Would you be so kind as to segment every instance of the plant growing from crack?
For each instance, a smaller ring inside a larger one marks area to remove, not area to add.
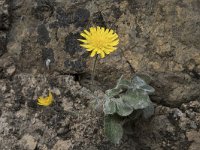
[[[114,143],[117,144],[119,143],[123,135],[123,125],[127,119],[128,118],[134,120],[142,116],[146,119],[152,116],[154,112],[154,108],[152,103],[149,97],[149,94],[153,93],[155,91],[154,88],[149,85],[141,78],[137,76],[134,76],[131,80],[127,80],[123,79],[123,75],[118,81],[116,87],[112,89],[107,90],[105,96],[105,101],[103,107],[104,112],[105,116],[104,123],[104,128],[106,136]]]
[[[87,51],[91,52],[90,56],[93,57],[96,55],[94,62],[94,64],[92,70],[92,77],[91,79],[93,84],[95,74],[95,70],[96,64],[98,57],[99,54],[101,58],[103,58],[107,55],[108,55],[112,52],[114,52],[117,48],[118,43],[119,45],[119,38],[117,34],[112,30],[110,29],[105,29],[104,27],[100,27],[98,26],[96,27],[92,27],[88,30],[90,31],[84,30],[81,34],[81,36],[85,39],[77,39],[83,43],[79,46],[81,46],[87,50]]]
[[[152,102],[151,102],[148,94],[153,93],[154,89],[145,82],[144,80],[137,76],[130,80],[126,80],[122,77],[119,79],[115,88],[107,90],[106,93],[104,105],[104,112],[105,116],[104,125],[105,132],[108,138],[114,143],[119,143],[123,135],[123,129],[122,125],[126,120],[127,116],[131,116],[132,120],[136,119],[142,115],[146,118],[150,117],[154,112],[154,108]],[[119,43],[119,38],[117,34],[112,30],[106,29],[103,27],[96,26],[98,27],[90,27],[89,31],[85,30],[80,35],[85,39],[77,39],[82,42],[81,46],[91,53],[90,56],[93,57],[96,55],[93,66],[92,71],[92,78],[91,76],[92,86],[94,80],[96,63],[99,55],[102,59],[107,55],[116,50]]]

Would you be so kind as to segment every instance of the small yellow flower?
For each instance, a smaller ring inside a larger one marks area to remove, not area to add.
[[[91,51],[91,55],[89,56],[93,57],[97,54],[100,54],[101,58],[104,58],[105,56],[105,54],[109,54],[117,49],[117,47],[116,47],[119,43],[119,38],[117,34],[112,30],[106,29],[104,27],[100,27],[99,26],[95,27],[92,27],[88,30],[90,31],[84,30],[81,34],[81,36],[85,38],[83,39],[77,39],[82,42],[84,43],[80,45],[85,48],[86,48],[87,51]]]
[[[44,106],[48,106],[52,104],[53,100],[53,97],[51,92],[48,93],[50,94],[46,97],[39,97],[38,100],[37,104],[40,105]]]

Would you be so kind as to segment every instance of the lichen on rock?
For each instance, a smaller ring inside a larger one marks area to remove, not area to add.
[[[50,149],[69,144],[67,148],[76,150],[85,149],[110,149],[114,150],[121,149],[173,149],[177,150],[198,149],[199,145],[198,141],[200,124],[200,107],[199,102],[200,92],[200,29],[200,4],[199,0],[176,0],[172,1],[160,0],[103,0],[99,1],[83,0],[31,0],[27,1],[13,0],[0,0],[0,109],[0,149],[28,149],[23,146],[33,145],[37,149]],[[127,128],[129,135],[125,134],[122,142],[119,146],[111,145],[102,132],[102,114],[96,113],[90,109],[90,101],[104,95],[103,91],[113,87],[116,81],[123,73],[125,77],[130,77],[134,74],[146,74],[152,78],[150,85],[156,89],[155,94],[151,96],[151,100],[156,104],[155,113],[148,123],[141,121]],[[95,95],[88,89],[79,84],[90,79],[92,60],[87,52],[79,46],[78,37],[83,30],[96,25],[112,29],[119,35],[120,41],[119,48],[112,55],[100,60],[96,68],[97,73],[95,80],[98,85]],[[53,92],[56,101],[55,105],[46,109],[39,107],[35,101],[39,95],[45,94],[50,88]],[[50,68],[46,64],[46,60],[50,60]],[[25,137],[30,138],[30,143],[26,142]]]

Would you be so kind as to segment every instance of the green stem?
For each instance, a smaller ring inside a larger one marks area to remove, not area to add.
[[[96,54],[93,66],[92,73],[91,81],[92,85],[94,85],[94,81],[95,73],[96,63],[98,58],[98,54],[97,56]]]

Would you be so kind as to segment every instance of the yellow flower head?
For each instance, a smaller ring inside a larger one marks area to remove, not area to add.
[[[117,34],[112,30],[106,29],[104,27],[100,27],[99,26],[95,27],[92,27],[88,30],[90,31],[84,30],[81,34],[81,36],[85,38],[84,39],[80,39],[78,40],[84,43],[80,45],[85,48],[86,48],[87,51],[91,51],[91,55],[89,56],[93,57],[97,54],[100,54],[101,58],[104,58],[105,56],[105,54],[109,54],[117,49],[116,45],[117,46],[119,42],[119,38]]]
[[[37,104],[40,105],[44,106],[48,106],[52,104],[53,100],[53,97],[51,92],[48,93],[50,94],[46,97],[39,97],[38,100]]]

